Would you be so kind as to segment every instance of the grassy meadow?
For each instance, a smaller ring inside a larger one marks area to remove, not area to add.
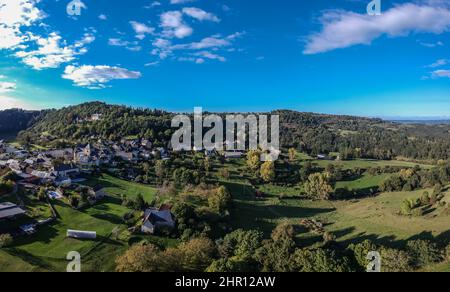
[[[266,194],[265,199],[257,199],[245,173],[245,159],[231,160],[221,167],[228,168],[230,175],[228,179],[218,177],[217,172],[219,165],[215,165],[212,175],[222,184],[227,186],[234,198],[234,206],[232,210],[230,223],[233,229],[257,229],[263,231],[267,238],[277,224],[286,220],[298,226],[302,219],[317,219],[325,223],[325,229],[334,234],[339,242],[347,243],[358,242],[368,239],[388,245],[395,246],[410,238],[426,238],[430,236],[447,236],[450,228],[450,216],[443,213],[440,207],[426,211],[425,215],[421,217],[400,216],[399,212],[402,202],[409,198],[418,199],[425,190],[410,192],[383,193],[374,197],[363,197],[359,199],[334,201],[314,201],[298,197],[302,190],[301,186],[287,187],[269,184],[260,186],[260,190]],[[54,201],[59,220],[42,228],[33,236],[17,239],[12,247],[0,249],[0,271],[65,271],[67,263],[65,257],[69,251],[78,251],[82,256],[82,271],[113,271],[115,258],[128,248],[129,240],[122,241],[112,236],[114,230],[126,230],[122,217],[131,210],[121,204],[119,197],[124,194],[129,198],[134,198],[141,193],[148,202],[156,196],[156,189],[152,186],[126,181],[107,174],[103,175],[90,179],[83,184],[91,186],[102,186],[111,197],[104,200],[92,207],[77,211],[73,209],[64,202]],[[317,160],[301,155],[301,164],[308,160],[323,167],[330,163],[349,168],[363,168],[381,166],[393,166],[414,167],[415,163],[396,161],[384,161],[358,160],[341,162]],[[373,175],[365,174],[353,180],[337,182],[336,189],[343,188],[354,190],[374,188],[391,174]],[[77,240],[66,238],[66,229],[96,231],[99,239],[92,241]],[[298,238],[299,246],[308,246],[322,240],[321,236],[309,232],[300,228]],[[30,198],[27,202],[28,210],[44,218],[48,213],[47,206]],[[146,239],[161,246],[170,246],[178,244],[176,240],[146,236],[137,236],[134,240]],[[439,271],[450,271],[450,264],[441,264],[428,269]],[[4,196],[0,200],[17,202],[15,197]],[[444,200],[450,203],[450,192],[446,192]]]

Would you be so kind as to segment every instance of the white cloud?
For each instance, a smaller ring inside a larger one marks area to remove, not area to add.
[[[0,0],[0,49],[8,49],[13,51],[15,56],[21,59],[27,65],[34,69],[39,70],[50,68],[58,68],[61,64],[73,61],[79,55],[85,54],[87,51],[86,46],[94,41],[95,37],[92,31],[85,33],[82,39],[77,41],[70,45],[60,36],[58,32],[52,32],[49,26],[42,22],[47,15],[36,6],[42,1],[39,0]],[[51,31],[44,34],[34,33],[30,31],[32,26],[46,27],[45,31]]]
[[[443,46],[444,46],[444,43],[441,41],[439,41],[434,43],[424,42],[419,42],[419,44],[425,47],[432,48]]]
[[[89,88],[90,89],[100,89],[108,87],[106,84],[113,80],[135,79],[139,79],[142,75],[139,71],[130,71],[130,70],[118,67],[113,67],[104,65],[102,66],[95,66],[85,65],[79,67],[71,66],[67,66],[63,75],[61,76],[65,79],[72,80],[76,86]]]
[[[119,38],[110,38],[108,41],[108,45],[112,46],[121,47],[125,47],[127,50],[136,52],[137,51],[141,51],[142,49],[142,48],[137,41],[133,41],[133,42],[123,40]]]
[[[450,60],[446,59],[440,59],[438,60],[432,64],[431,64],[425,67],[431,68],[435,68],[439,67],[444,66],[450,63]]]
[[[204,59],[217,60],[221,62],[226,62],[226,58],[217,54],[212,53],[207,51],[202,51],[192,54],[197,57],[200,57]]]
[[[194,2],[197,0],[170,0],[170,3],[173,4],[183,4],[187,3]]]
[[[152,50],[152,54],[160,57],[160,59],[165,59],[171,55],[175,51],[202,51],[194,54],[194,55],[199,56],[204,53],[203,59],[213,59],[221,61],[226,61],[225,57],[220,56],[216,53],[214,54],[206,50],[218,51],[223,48],[232,46],[234,41],[238,38],[245,34],[244,32],[238,32],[225,37],[220,35],[216,35],[209,37],[203,39],[198,42],[194,42],[190,43],[173,45],[171,41],[166,39],[161,38],[157,39],[153,42],[154,49]],[[198,59],[192,57],[193,53],[189,52],[187,57],[182,56],[175,59],[182,61],[190,61],[194,62]]]
[[[41,1],[39,0],[0,0],[0,49],[13,49],[19,47],[29,40],[29,34],[22,32],[24,27],[28,27],[34,24],[39,20],[45,17],[45,14],[34,6]]]
[[[146,67],[153,67],[158,65],[161,63],[158,61],[153,61],[155,62],[151,62],[144,65]]]
[[[16,83],[12,82],[0,82],[0,93],[4,93],[14,91],[16,88]]]
[[[450,70],[437,70],[433,72],[432,71],[431,77],[434,78],[450,78]]]
[[[205,38],[198,42],[192,42],[194,43],[176,45],[171,48],[175,49],[180,49],[201,50],[211,48],[217,48],[229,46],[231,45],[233,40],[242,36],[245,33],[241,33],[239,32],[234,34],[233,34],[226,37],[222,37],[219,35],[217,35]]]
[[[193,34],[193,29],[183,21],[183,14],[179,11],[169,11],[161,14],[161,26],[164,30],[163,33],[166,37],[171,38],[175,37],[180,39],[185,38]]]
[[[323,14],[321,21],[323,27],[321,32],[312,35],[308,37],[306,46],[304,50],[304,54],[315,54],[352,46],[360,44],[369,45],[376,39],[384,35],[391,37],[396,37],[407,36],[413,33],[428,33],[439,34],[450,31],[450,10],[443,6],[435,5],[431,3],[424,5],[409,3],[396,6],[386,11],[380,16],[375,17],[364,14],[360,14],[352,12],[339,10],[328,11]]]
[[[209,13],[201,9],[193,7],[187,7],[182,9],[183,13],[187,15],[200,21],[207,21],[220,22],[220,19],[215,15],[211,13]]]
[[[148,5],[144,6],[144,9],[151,9],[155,7],[163,5],[162,4],[162,3],[158,1],[155,1],[153,2]]]
[[[33,40],[37,43],[38,49],[30,51],[21,50],[15,53],[15,57],[21,58],[24,63],[36,70],[39,70],[51,68],[57,68],[62,64],[75,60],[76,56],[84,54],[88,51],[85,46],[93,42],[96,38],[90,33],[86,33],[83,38],[72,45],[67,45],[65,40],[57,33],[53,32],[46,38],[37,36],[33,36]]]
[[[130,23],[132,27],[136,34],[136,38],[143,40],[146,36],[146,34],[153,34],[155,30],[153,27],[148,26],[145,24],[135,21],[130,21]]]
[[[107,20],[108,19],[107,15],[103,14],[101,14],[97,17],[101,20]]]
[[[156,47],[151,51],[152,55],[158,55],[160,59],[166,59],[172,52],[172,45],[171,41],[162,38],[158,38],[153,42],[153,46]]]

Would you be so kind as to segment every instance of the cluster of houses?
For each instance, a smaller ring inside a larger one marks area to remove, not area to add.
[[[150,140],[142,139],[123,139],[119,142],[105,141],[100,140],[96,142],[69,148],[46,150],[24,150],[0,140],[0,168],[8,168],[19,177],[18,185],[26,189],[37,191],[42,184],[51,184],[57,186],[48,191],[48,198],[53,199],[61,199],[64,195],[63,189],[70,189],[83,180],[83,174],[88,174],[100,167],[115,168],[120,161],[136,163],[154,158],[165,160],[170,159],[169,151],[163,148],[154,148]],[[175,225],[175,220],[169,206],[163,206],[158,209],[151,208],[145,211],[140,232],[153,234],[158,229],[173,229]],[[11,219],[25,214],[24,210],[20,207],[10,203],[0,204],[0,221],[4,219]],[[244,157],[245,151],[233,151],[231,152],[224,152],[223,156],[227,159],[234,159]],[[103,189],[94,189],[90,190],[89,196],[98,200],[105,196]],[[35,233],[36,224],[23,225],[23,231],[27,234]],[[88,236],[83,232],[70,230],[68,237]],[[213,157],[219,155],[216,150],[205,151],[206,157]],[[92,117],[92,119],[101,119],[101,115]]]
[[[157,156],[162,159],[169,159],[169,153],[166,149],[162,148],[153,149],[151,141],[144,139],[124,139],[119,142],[111,142],[99,141],[85,145],[78,145],[77,147],[60,149],[28,151],[17,148],[0,140],[0,167],[7,167],[23,179],[22,182],[26,184],[32,184],[37,181],[54,183],[58,186],[62,185],[69,184],[82,173],[89,173],[101,166],[114,167],[117,165],[118,161],[137,162],[150,159]]]
[[[102,165],[113,169],[121,161],[135,163],[156,157],[160,159],[169,159],[169,152],[163,148],[154,149],[152,143],[145,139],[124,139],[119,142],[109,142],[99,141],[85,145],[79,145],[73,148],[28,151],[0,140],[0,168],[7,168],[18,176],[17,185],[26,189],[37,192],[42,184],[51,184],[57,186],[48,190],[47,194],[50,199],[60,199],[64,197],[64,189],[76,188],[83,179],[83,174],[89,174]],[[165,223],[170,225],[174,225],[169,210],[153,210],[149,213],[146,213],[145,220],[147,228],[144,232],[154,233],[152,226],[158,226]],[[0,221],[7,220],[13,220],[27,213],[19,206],[8,202],[0,204]],[[102,188],[89,188],[89,197],[97,201],[106,196]],[[21,226],[22,232],[29,234],[34,234],[37,223]]]

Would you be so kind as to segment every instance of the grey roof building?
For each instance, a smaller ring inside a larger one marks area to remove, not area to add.
[[[2,219],[6,219],[13,218],[17,216],[22,215],[26,213],[23,209],[16,205],[12,203],[8,202],[4,203],[0,203],[0,220]]]

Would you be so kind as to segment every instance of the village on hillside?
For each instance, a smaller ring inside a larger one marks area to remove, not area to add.
[[[123,139],[118,143],[100,141],[70,148],[46,150],[25,150],[19,146],[0,141],[0,171],[2,175],[2,184],[0,192],[4,194],[17,192],[21,190],[38,196],[42,200],[54,200],[67,199],[73,208],[79,209],[89,205],[93,205],[107,195],[100,186],[89,187],[82,184],[95,172],[98,172],[101,167],[114,172],[120,162],[137,163],[148,160],[155,157],[164,160],[169,158],[169,152],[163,148],[152,149],[152,143],[145,139]],[[8,202],[2,202],[0,206],[0,220],[14,220],[26,214],[25,207]],[[53,215],[49,219],[38,222],[27,222],[15,230],[9,230],[11,234],[18,235],[34,234],[38,227],[51,222],[55,219]],[[153,226],[149,226],[149,216],[162,214],[167,219],[161,220],[173,225],[173,220],[170,216],[170,212],[162,211],[148,210],[144,219],[145,230],[154,233]],[[68,237],[89,237],[89,233],[79,231],[75,232],[68,230]],[[71,192],[82,194],[82,198],[67,196]],[[131,170],[126,176],[127,179],[134,180],[135,176]]]

